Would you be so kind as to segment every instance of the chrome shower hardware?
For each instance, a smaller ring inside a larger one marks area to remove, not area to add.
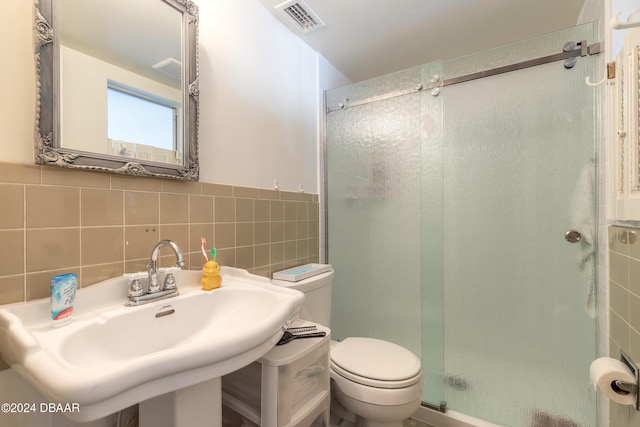
[[[630,230],[626,230],[618,233],[618,241],[624,244],[631,244],[635,243],[637,237],[635,231]]]
[[[569,41],[564,44],[561,52],[549,55],[473,73],[445,79],[438,75],[433,75],[428,82],[416,82],[413,86],[395,90],[383,95],[376,95],[368,98],[353,100],[345,99],[333,105],[327,105],[326,110],[327,114],[387,99],[413,94],[418,92],[427,91],[434,97],[438,97],[445,87],[510,72],[559,61],[564,61],[564,68],[569,69],[574,68],[579,59],[604,52],[600,42],[589,44],[586,39],[578,42]]]
[[[566,232],[564,236],[566,240],[570,243],[577,243],[582,240],[582,236],[580,232],[576,230],[570,230]]]

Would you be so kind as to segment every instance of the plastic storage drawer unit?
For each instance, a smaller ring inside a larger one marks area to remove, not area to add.
[[[297,339],[281,346],[277,346],[257,361],[222,378],[223,406],[223,425],[244,426],[259,425],[263,427],[323,427],[329,425],[330,384],[329,371],[330,332],[328,328],[309,322],[297,321],[295,326],[315,326],[317,330],[326,332],[326,337]]]

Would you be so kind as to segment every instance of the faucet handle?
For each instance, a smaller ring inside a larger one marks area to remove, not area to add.
[[[135,297],[140,296],[144,294],[144,289],[139,279],[133,279],[129,287],[128,296],[131,297]]]
[[[127,273],[122,276],[129,282],[128,290],[128,294],[129,298],[140,296],[145,293],[143,286],[140,279],[146,277],[146,273],[142,272],[135,273]]]
[[[167,273],[167,274],[164,281],[164,289],[166,290],[175,289],[176,287],[176,281],[172,273]]]
[[[158,273],[164,273],[165,275],[164,283],[162,289],[165,290],[171,290],[176,288],[176,280],[173,274],[175,272],[181,271],[182,269],[176,266],[170,267],[163,267],[158,269]]]

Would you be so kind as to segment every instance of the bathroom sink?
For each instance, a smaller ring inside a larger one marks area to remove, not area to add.
[[[179,271],[175,273],[180,295],[142,306],[126,307],[128,281],[124,278],[112,279],[78,290],[72,324],[58,328],[52,328],[49,311],[49,299],[9,305],[0,308],[0,355],[15,370],[40,390],[52,403],[77,403],[81,411],[65,414],[74,421],[91,421],[140,402],[230,373],[258,359],[273,347],[282,334],[282,327],[295,318],[304,298],[303,293],[272,285],[268,279],[249,274],[245,270],[223,267],[221,274],[223,281],[221,288],[210,291],[200,289],[200,271]]]

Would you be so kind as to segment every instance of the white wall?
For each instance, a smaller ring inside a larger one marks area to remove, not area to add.
[[[318,132],[321,115],[319,107],[320,91],[333,84],[334,78],[326,72],[326,61],[313,51],[255,0],[200,1],[200,24],[201,46],[200,53],[201,91],[212,96],[201,97],[200,134],[202,142],[201,156],[204,166],[201,172],[202,180],[269,188],[277,178],[282,189],[297,191],[300,185],[310,192],[318,192]]]
[[[0,146],[0,161],[20,163],[33,163],[33,150],[35,90],[35,68],[34,63],[31,30],[32,11],[33,7],[30,1],[2,1],[0,5],[0,49],[3,53],[2,67],[0,73]]]
[[[306,192],[318,193],[318,150],[321,133],[321,90],[346,84],[347,79],[279,22],[255,0],[200,0],[200,100],[200,160],[202,181],[270,189],[274,179],[278,179],[283,190],[297,191],[301,183]],[[0,161],[32,164],[35,108],[35,66],[32,51],[32,1],[0,2],[0,50],[9,61],[3,61],[0,83]]]

